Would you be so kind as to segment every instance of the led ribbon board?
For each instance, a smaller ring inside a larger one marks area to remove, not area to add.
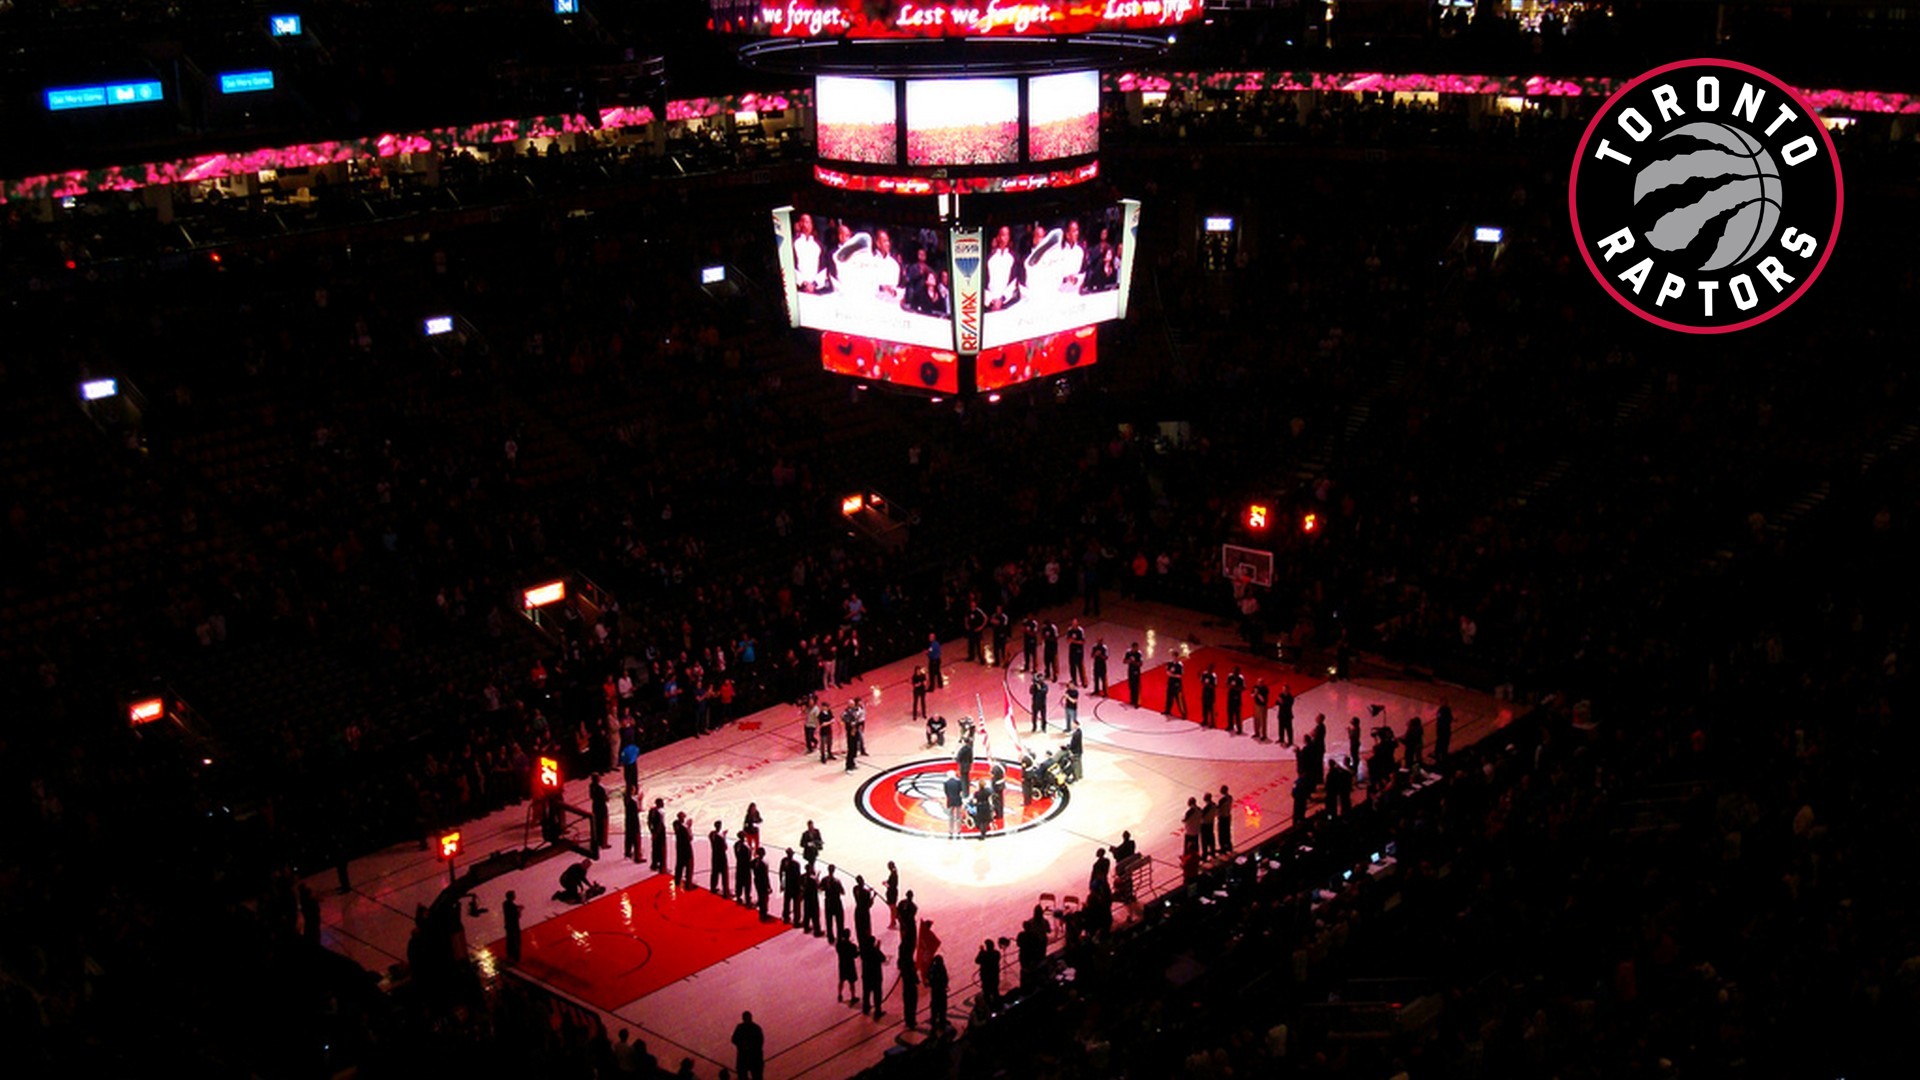
[[[735,0],[709,0],[715,27],[779,37],[871,39],[996,37],[1049,37],[1105,31],[1145,31],[1177,26],[1196,19],[1202,14],[1201,0],[963,0],[956,2],[901,3],[874,7],[856,0],[766,0],[757,4]]]

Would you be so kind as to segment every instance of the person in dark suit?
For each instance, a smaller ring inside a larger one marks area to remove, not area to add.
[[[846,890],[844,883],[837,877],[835,865],[829,864],[820,882],[820,890],[823,901],[825,933],[830,939],[835,938],[846,929],[846,923],[843,900]]]
[[[818,876],[813,864],[809,861],[800,872],[800,881],[802,892],[803,914],[802,930],[817,936],[824,936],[821,923],[820,884]]]
[[[1037,666],[1039,631],[1039,624],[1035,618],[1029,617],[1024,622],[1022,627],[1023,641],[1023,674],[1031,674]]]
[[[813,864],[824,847],[824,841],[821,833],[812,820],[808,820],[801,839],[802,862]]]
[[[853,941],[849,932],[843,929],[834,944],[837,958],[836,1003],[841,1000],[841,988],[845,986],[847,1002],[851,1005],[859,1000],[858,973],[861,946]]]
[[[1046,680],[1054,680],[1058,678],[1059,636],[1058,625],[1050,621],[1042,626],[1042,643],[1043,669]]]
[[[1230,856],[1233,852],[1232,824],[1233,820],[1234,802],[1228,785],[1223,784],[1220,789],[1217,805],[1218,814],[1216,825],[1217,842],[1219,853]]]
[[[1003,607],[997,607],[990,620],[993,648],[993,662],[997,667],[1010,667],[1010,658],[1008,654],[1008,648],[1011,630],[1010,620]]]
[[[1142,679],[1143,655],[1137,643],[1133,643],[1123,657],[1123,661],[1127,670],[1127,678],[1130,706],[1139,707]]]
[[[610,831],[610,795],[600,782],[598,773],[590,777],[589,790],[592,818],[592,847],[596,852],[610,847],[609,835]]]
[[[1076,725],[1073,729],[1067,745],[1068,757],[1068,777],[1071,782],[1078,782],[1084,775],[1084,748],[1083,727]]]
[[[926,982],[929,993],[929,1027],[938,1032],[951,1027],[948,1017],[948,975],[943,956],[935,955],[929,966]]]
[[[520,962],[522,950],[522,929],[521,922],[523,907],[516,902],[516,893],[509,889],[502,904],[502,911],[505,924],[505,943],[507,964],[514,965]]]
[[[971,738],[963,735],[956,750],[956,774],[962,782],[963,788],[971,784],[971,770],[974,759],[974,746]]]
[[[651,870],[663,872],[667,869],[667,827],[664,815],[664,799],[657,798],[648,813],[648,828],[652,849],[649,865]]]
[[[1170,659],[1167,665],[1166,698],[1162,715],[1170,719],[1177,704],[1181,719],[1188,719],[1183,687],[1184,665],[1177,655]]]
[[[1244,734],[1244,720],[1242,712],[1243,693],[1246,686],[1246,680],[1239,667],[1235,666],[1230,672],[1226,681],[1226,728],[1234,734]]]
[[[729,895],[728,846],[726,832],[721,821],[716,820],[708,836],[710,851],[709,890],[722,897]]]
[[[754,849],[752,864],[752,872],[759,916],[763,922],[768,921],[771,888],[770,873],[764,849]]]
[[[1031,702],[1030,725],[1030,734],[1048,730],[1047,723],[1047,694],[1048,686],[1043,677],[1036,676],[1031,680],[1030,693]]]
[[[732,1042],[736,1049],[736,1064],[735,1073],[738,1080],[764,1080],[764,1032],[754,1021],[751,1011],[743,1011],[741,1021],[736,1027],[732,1036]]]
[[[1108,672],[1109,650],[1103,639],[1097,639],[1091,651],[1092,663],[1091,691],[1096,694],[1106,693],[1108,689]]]
[[[1444,765],[1450,749],[1453,721],[1453,714],[1449,703],[1443,701],[1436,712],[1434,719],[1434,760],[1437,765]]]
[[[873,1017],[878,1018],[883,1015],[882,1006],[884,998],[884,982],[887,957],[876,938],[870,939],[860,948],[861,968],[861,1005],[863,1014],[870,1011]]]
[[[674,875],[674,884],[688,888],[694,888],[694,852],[692,827],[684,812],[677,813],[674,825],[675,856]]]
[[[1208,728],[1215,727],[1216,714],[1215,707],[1217,694],[1218,678],[1213,664],[1208,664],[1200,677],[1201,695],[1201,726]]]
[[[790,847],[779,865],[780,881],[783,898],[782,920],[791,925],[796,925],[802,920],[802,893],[800,865],[793,851]]]
[[[641,825],[640,808],[633,789],[629,787],[623,793],[622,799],[623,809],[623,855],[638,864],[642,860]]]
[[[1001,957],[993,941],[990,937],[985,940],[976,957],[980,985],[979,1006],[984,1015],[990,1015],[998,1009]]]
[[[865,884],[863,876],[857,874],[851,892],[854,907],[854,925],[856,938],[862,942],[873,936],[872,919],[872,910],[875,898],[874,890]]]
[[[902,992],[902,1008],[904,1013],[906,1026],[909,1030],[918,1030],[919,986],[919,976],[912,959],[911,954],[903,949],[899,957],[900,985]]]
[[[1073,619],[1067,632],[1069,683],[1078,686],[1084,686],[1088,682],[1085,666],[1085,650],[1086,634],[1078,619]]]
[[[735,865],[734,894],[736,901],[744,905],[751,906],[752,900],[752,868],[753,848],[748,844],[744,835],[736,835],[732,847]]]

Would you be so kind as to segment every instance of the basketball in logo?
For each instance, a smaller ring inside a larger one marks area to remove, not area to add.
[[[1791,89],[1760,70],[1727,61],[1697,60],[1671,64],[1638,77],[1616,93],[1590,122],[1573,164],[1569,198],[1575,239],[1596,278],[1620,303],[1652,323],[1689,333],[1722,333],[1753,326],[1777,314],[1805,294],[1826,264],[1838,231],[1844,199],[1839,163],[1824,123]]]
[[[869,821],[900,833],[946,838],[951,835],[944,782],[956,773],[957,764],[948,758],[915,762],[888,769],[864,783],[856,794],[857,808]],[[987,837],[1021,832],[1051,820],[1064,811],[1070,796],[1065,785],[1045,784],[1047,791],[1029,802],[1024,798],[1025,783],[1021,765],[1007,760],[975,760],[967,796],[969,808],[973,788],[989,778],[992,764],[1004,766],[1006,784],[1002,816],[988,828]],[[962,812],[958,836],[978,842],[980,831],[966,809]]]

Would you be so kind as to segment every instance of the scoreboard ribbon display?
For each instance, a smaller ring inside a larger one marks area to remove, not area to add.
[[[710,0],[711,24],[718,31],[785,37],[866,39],[996,37],[1049,37],[1097,32],[1154,30],[1180,25],[1198,18],[1202,12],[1201,0],[958,0],[954,2],[898,3],[873,10],[860,0]]]

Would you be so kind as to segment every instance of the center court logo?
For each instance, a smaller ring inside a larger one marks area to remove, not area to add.
[[[1759,69],[1728,61],[1689,60],[1654,69],[1622,87],[1593,118],[1579,146],[1570,181],[1569,200],[1575,238],[1591,271],[1614,298],[1649,322],[1688,333],[1724,333],[1756,325],[1783,310],[1807,291],[1827,262],[1842,219],[1843,185],[1833,143],[1821,119],[1789,88]]]
[[[956,764],[947,758],[909,763],[883,771],[862,785],[855,796],[859,813],[876,824],[903,833],[946,838],[949,834],[944,781],[956,772]],[[1006,791],[1002,823],[987,834],[993,836],[1020,832],[1051,820],[1064,811],[1070,796],[1064,786],[1048,797],[1027,804],[1022,798],[1023,772],[1017,763],[994,759],[1006,769]],[[989,778],[990,761],[975,761],[970,789]],[[965,817],[962,836],[977,840],[979,833]]]

